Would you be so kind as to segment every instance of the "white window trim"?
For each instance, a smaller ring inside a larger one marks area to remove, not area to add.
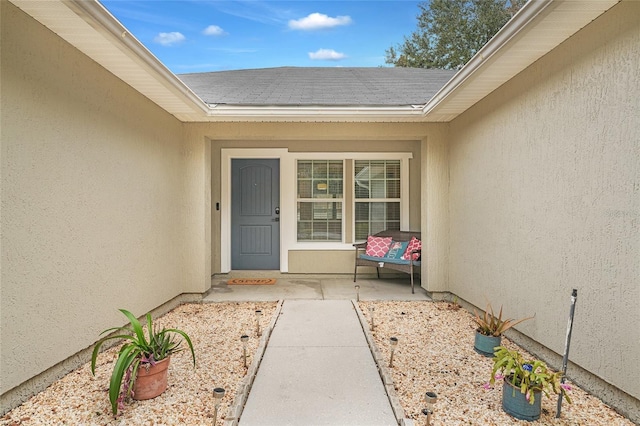
[[[297,161],[300,160],[379,160],[399,160],[401,164],[401,223],[400,225],[401,229],[408,229],[409,221],[409,160],[413,158],[413,154],[409,152],[336,152],[329,153],[318,152],[306,153],[290,153],[292,159],[294,170],[294,190],[297,183]],[[290,249],[295,250],[353,250],[352,243],[317,241],[313,241],[297,242],[297,199],[295,191],[293,194],[294,207],[293,218],[294,216],[291,245]],[[353,212],[355,207],[355,190],[351,184],[352,202],[352,207],[351,211]],[[343,208],[343,220],[342,227],[343,237],[345,234],[345,211]],[[355,239],[355,230],[352,225],[352,231],[351,240]],[[348,190],[345,185],[344,191]],[[349,218],[352,222],[354,218]]]
[[[288,255],[290,250],[353,250],[352,243],[326,242],[322,241],[312,242],[297,242],[297,198],[296,194],[297,176],[297,160],[317,159],[334,160],[375,160],[384,159],[401,161],[401,229],[407,229],[409,222],[409,160],[413,158],[412,152],[334,152],[330,153],[318,152],[290,152],[285,148],[266,148],[262,149],[244,148],[222,148],[221,153],[221,165],[220,169],[221,187],[221,206],[220,210],[221,220],[220,251],[221,273],[231,272],[231,160],[246,158],[271,158],[280,160],[280,271],[284,273],[288,272]],[[343,236],[345,224],[343,219]],[[352,241],[356,230],[353,230]],[[352,199],[355,204],[354,193]]]

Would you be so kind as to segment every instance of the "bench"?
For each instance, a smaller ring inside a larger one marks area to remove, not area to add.
[[[377,272],[378,278],[380,278],[380,268],[390,269],[410,274],[411,290],[414,294],[414,271],[420,272],[420,267],[421,263],[420,258],[414,261],[412,255],[408,260],[396,259],[391,259],[384,257],[375,257],[366,255],[367,242],[353,244],[355,251],[355,258],[354,281],[356,283],[358,266],[364,266],[375,267]],[[421,239],[421,233],[413,231],[386,230],[373,235],[376,237],[392,237],[393,242],[403,242],[410,241],[412,237]],[[421,253],[421,250],[413,250],[412,253]]]

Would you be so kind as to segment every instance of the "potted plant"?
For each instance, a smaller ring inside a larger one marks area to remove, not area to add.
[[[474,349],[479,353],[485,356],[490,357],[494,355],[494,348],[501,346],[501,336],[505,331],[518,324],[533,317],[523,318],[519,320],[511,319],[502,320],[502,305],[496,318],[490,303],[488,303],[485,311],[482,316],[474,309],[475,316],[473,319],[477,326],[474,345]]]
[[[541,395],[543,392],[546,396],[562,394],[568,403],[572,403],[567,392],[571,386],[561,383],[562,372],[552,372],[543,361],[535,359],[527,360],[516,350],[511,351],[501,346],[496,349],[490,383],[494,385],[496,380],[503,380],[503,394],[502,401],[504,411],[518,419],[532,421],[540,418],[541,406]]]
[[[101,338],[96,344],[92,353],[91,370],[94,375],[97,357],[102,344],[109,340],[120,339],[125,341],[118,354],[110,380],[109,396],[114,416],[123,406],[124,400],[130,396],[136,399],[149,399],[160,395],[167,387],[167,373],[171,355],[184,349],[181,345],[182,340],[176,340],[179,334],[186,342],[192,354],[193,363],[195,368],[195,354],[191,340],[185,332],[177,329],[158,329],[152,325],[152,319],[150,313],[146,314],[147,331],[146,335],[138,319],[130,312],[124,309],[120,309],[130,322],[131,330],[127,326],[110,328],[103,331],[101,335],[112,332],[126,332],[126,334],[117,333]]]

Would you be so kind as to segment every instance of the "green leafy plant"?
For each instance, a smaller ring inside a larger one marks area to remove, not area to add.
[[[477,330],[478,332],[487,336],[493,336],[497,337],[502,335],[505,331],[526,320],[533,318],[533,317],[522,318],[518,320],[512,319],[502,319],[502,305],[501,307],[498,316],[496,317],[490,303],[488,303],[485,311],[482,317],[474,308],[474,313],[475,317],[473,319],[478,326]]]
[[[561,382],[562,372],[552,372],[543,361],[535,359],[529,360],[524,359],[521,353],[515,350],[511,351],[501,345],[496,351],[493,359],[494,363],[489,384],[494,385],[496,380],[506,380],[512,384],[515,392],[515,388],[519,388],[521,393],[525,394],[527,401],[532,405],[535,401],[535,392],[540,391],[550,398],[550,393],[561,394],[571,404],[571,400],[567,392],[571,387]]]
[[[124,400],[130,396],[136,379],[138,370],[142,366],[147,368],[168,357],[184,349],[181,345],[182,340],[176,340],[178,334],[186,341],[192,355],[193,363],[195,368],[195,354],[191,340],[185,332],[174,328],[167,329],[163,328],[159,330],[153,326],[151,316],[148,312],[146,316],[147,334],[135,316],[130,312],[124,309],[120,309],[130,322],[131,329],[127,326],[110,328],[103,331],[101,335],[113,332],[117,333],[102,338],[97,342],[92,353],[91,366],[92,375],[95,375],[96,360],[101,347],[107,340],[125,340],[120,350],[111,375],[109,390],[109,397],[114,415],[117,414],[118,409],[122,409]],[[122,334],[117,332],[124,332],[128,334]]]

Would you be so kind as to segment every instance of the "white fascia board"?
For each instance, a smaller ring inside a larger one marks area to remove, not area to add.
[[[422,109],[428,121],[450,121],[458,115],[564,41],[621,0],[529,0],[500,31],[465,64],[436,94]],[[542,40],[528,40],[540,48],[526,54],[517,51],[509,52],[519,41],[521,37],[526,37],[531,31],[533,35],[537,26],[550,25],[557,29],[555,36]],[[469,87],[480,74],[493,72],[490,67],[497,58],[504,54],[509,55],[508,60],[501,63],[502,71],[497,70],[496,79],[492,84],[476,84],[476,88]],[[454,111],[438,112],[434,110],[452,99],[462,89],[470,94],[459,107],[453,107]],[[568,28],[557,27],[568,24],[562,15],[568,13],[574,16],[580,15],[580,19],[570,21]],[[476,94],[470,93],[475,90]]]
[[[113,44],[138,63],[168,90],[182,99],[197,111],[207,112],[207,104],[201,99],[140,42],[98,1],[74,0],[62,0],[65,4],[98,31],[103,33]],[[95,22],[99,25],[91,25]]]
[[[95,0],[9,0],[17,7],[45,26],[126,83],[170,113],[178,117],[199,115],[205,117],[209,107],[142,44],[101,4]]]
[[[375,120],[424,121],[424,116],[422,112],[423,105],[413,106],[296,106],[249,106],[216,104],[209,107],[208,118],[212,121],[248,121],[271,120],[316,121],[356,121]]]
[[[423,113],[426,115],[436,107],[472,76],[476,74],[482,67],[493,55],[504,47],[508,41],[512,39],[530,22],[547,8],[554,0],[537,0],[535,1],[528,1],[500,31],[471,58],[434,96],[423,108]]]

